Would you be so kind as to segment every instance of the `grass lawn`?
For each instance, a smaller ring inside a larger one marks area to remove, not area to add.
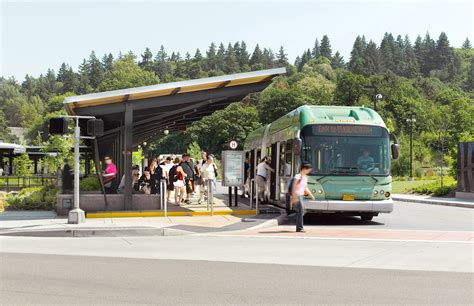
[[[416,181],[393,181],[392,184],[392,193],[404,193],[408,191],[410,189],[418,186],[435,182],[435,180],[420,180]]]

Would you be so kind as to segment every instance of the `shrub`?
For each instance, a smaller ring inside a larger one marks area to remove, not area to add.
[[[12,210],[54,210],[56,203],[56,195],[59,189],[51,185],[47,185],[42,187],[26,188],[22,189],[18,194],[9,194],[6,199],[7,205],[8,203],[7,209]]]
[[[97,177],[87,177],[80,180],[80,191],[99,191],[100,189],[100,184]]]
[[[422,185],[411,189],[412,192],[423,194],[431,194],[435,196],[443,196],[447,195],[456,189],[457,183],[452,177],[445,177],[443,182],[443,186],[441,186],[441,181],[439,180],[436,181],[431,183],[425,184]]]

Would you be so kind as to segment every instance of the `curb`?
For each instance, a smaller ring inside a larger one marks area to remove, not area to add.
[[[111,211],[107,212],[92,212],[86,213],[86,219],[97,218],[115,218],[128,217],[126,218],[135,217],[165,217],[165,213],[162,211]],[[167,213],[167,217],[192,216],[211,216],[212,214],[210,211],[172,211]],[[234,211],[214,211],[213,214],[215,215],[251,215],[256,214],[256,210],[236,210]]]
[[[0,236],[13,236],[36,237],[68,237],[72,238],[95,237],[122,237],[145,236],[183,236],[195,233],[187,231],[169,228],[108,228],[104,229],[100,228],[91,228],[89,229],[63,229],[41,230],[31,230],[0,232]]]
[[[288,215],[282,210],[281,210],[281,214],[276,218],[271,219],[263,222],[255,226],[242,230],[238,230],[235,232],[242,231],[254,230],[272,227],[281,225],[286,223]],[[253,220],[258,221],[258,219],[247,218],[243,219],[244,222],[248,222]]]
[[[460,202],[458,203],[454,202],[450,202],[437,200],[421,199],[405,198],[401,198],[392,196],[392,200],[397,201],[404,202],[408,202],[424,204],[436,205],[445,206],[459,207],[468,208],[474,208],[474,203],[470,204],[471,203],[466,203]]]

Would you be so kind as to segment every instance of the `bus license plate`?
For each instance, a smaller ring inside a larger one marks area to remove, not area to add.
[[[343,200],[346,201],[351,201],[355,200],[355,199],[354,195],[350,194],[343,194]]]

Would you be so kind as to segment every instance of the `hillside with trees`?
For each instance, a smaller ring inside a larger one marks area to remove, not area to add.
[[[406,119],[413,117],[417,120],[414,129],[415,171],[443,164],[452,166],[455,161],[456,142],[474,139],[474,51],[468,38],[460,48],[452,47],[446,34],[442,33],[435,39],[427,33],[424,37],[418,36],[413,43],[408,36],[394,35],[386,33],[379,44],[362,36],[356,37],[349,59],[344,59],[339,52],[332,49],[329,37],[325,35],[296,58],[294,64],[290,63],[283,47],[276,51],[257,45],[251,51],[244,41],[218,45],[213,43],[205,50],[196,50],[193,55],[176,52],[168,53],[163,46],[155,53],[147,47],[139,56],[132,53],[97,55],[94,51],[75,69],[66,63],[62,64],[57,71],[50,69],[38,77],[26,76],[21,82],[5,76],[0,79],[0,141],[14,141],[6,126],[25,127],[28,131],[28,142],[35,145],[46,144],[47,140],[47,120],[64,112],[62,101],[67,96],[176,81],[258,70],[285,66],[288,72],[286,76],[279,77],[262,93],[252,95],[191,125],[185,132],[170,135],[152,143],[150,149],[154,154],[185,151],[193,141],[205,150],[219,154],[231,138],[242,143],[248,133],[258,127],[274,120],[301,105],[363,105],[372,107],[376,93],[383,96],[377,103],[377,110],[382,116],[391,130],[400,137],[402,156],[392,167],[395,175],[406,175],[408,171],[408,140],[409,126]],[[441,143],[447,144],[447,150],[441,149]]]

